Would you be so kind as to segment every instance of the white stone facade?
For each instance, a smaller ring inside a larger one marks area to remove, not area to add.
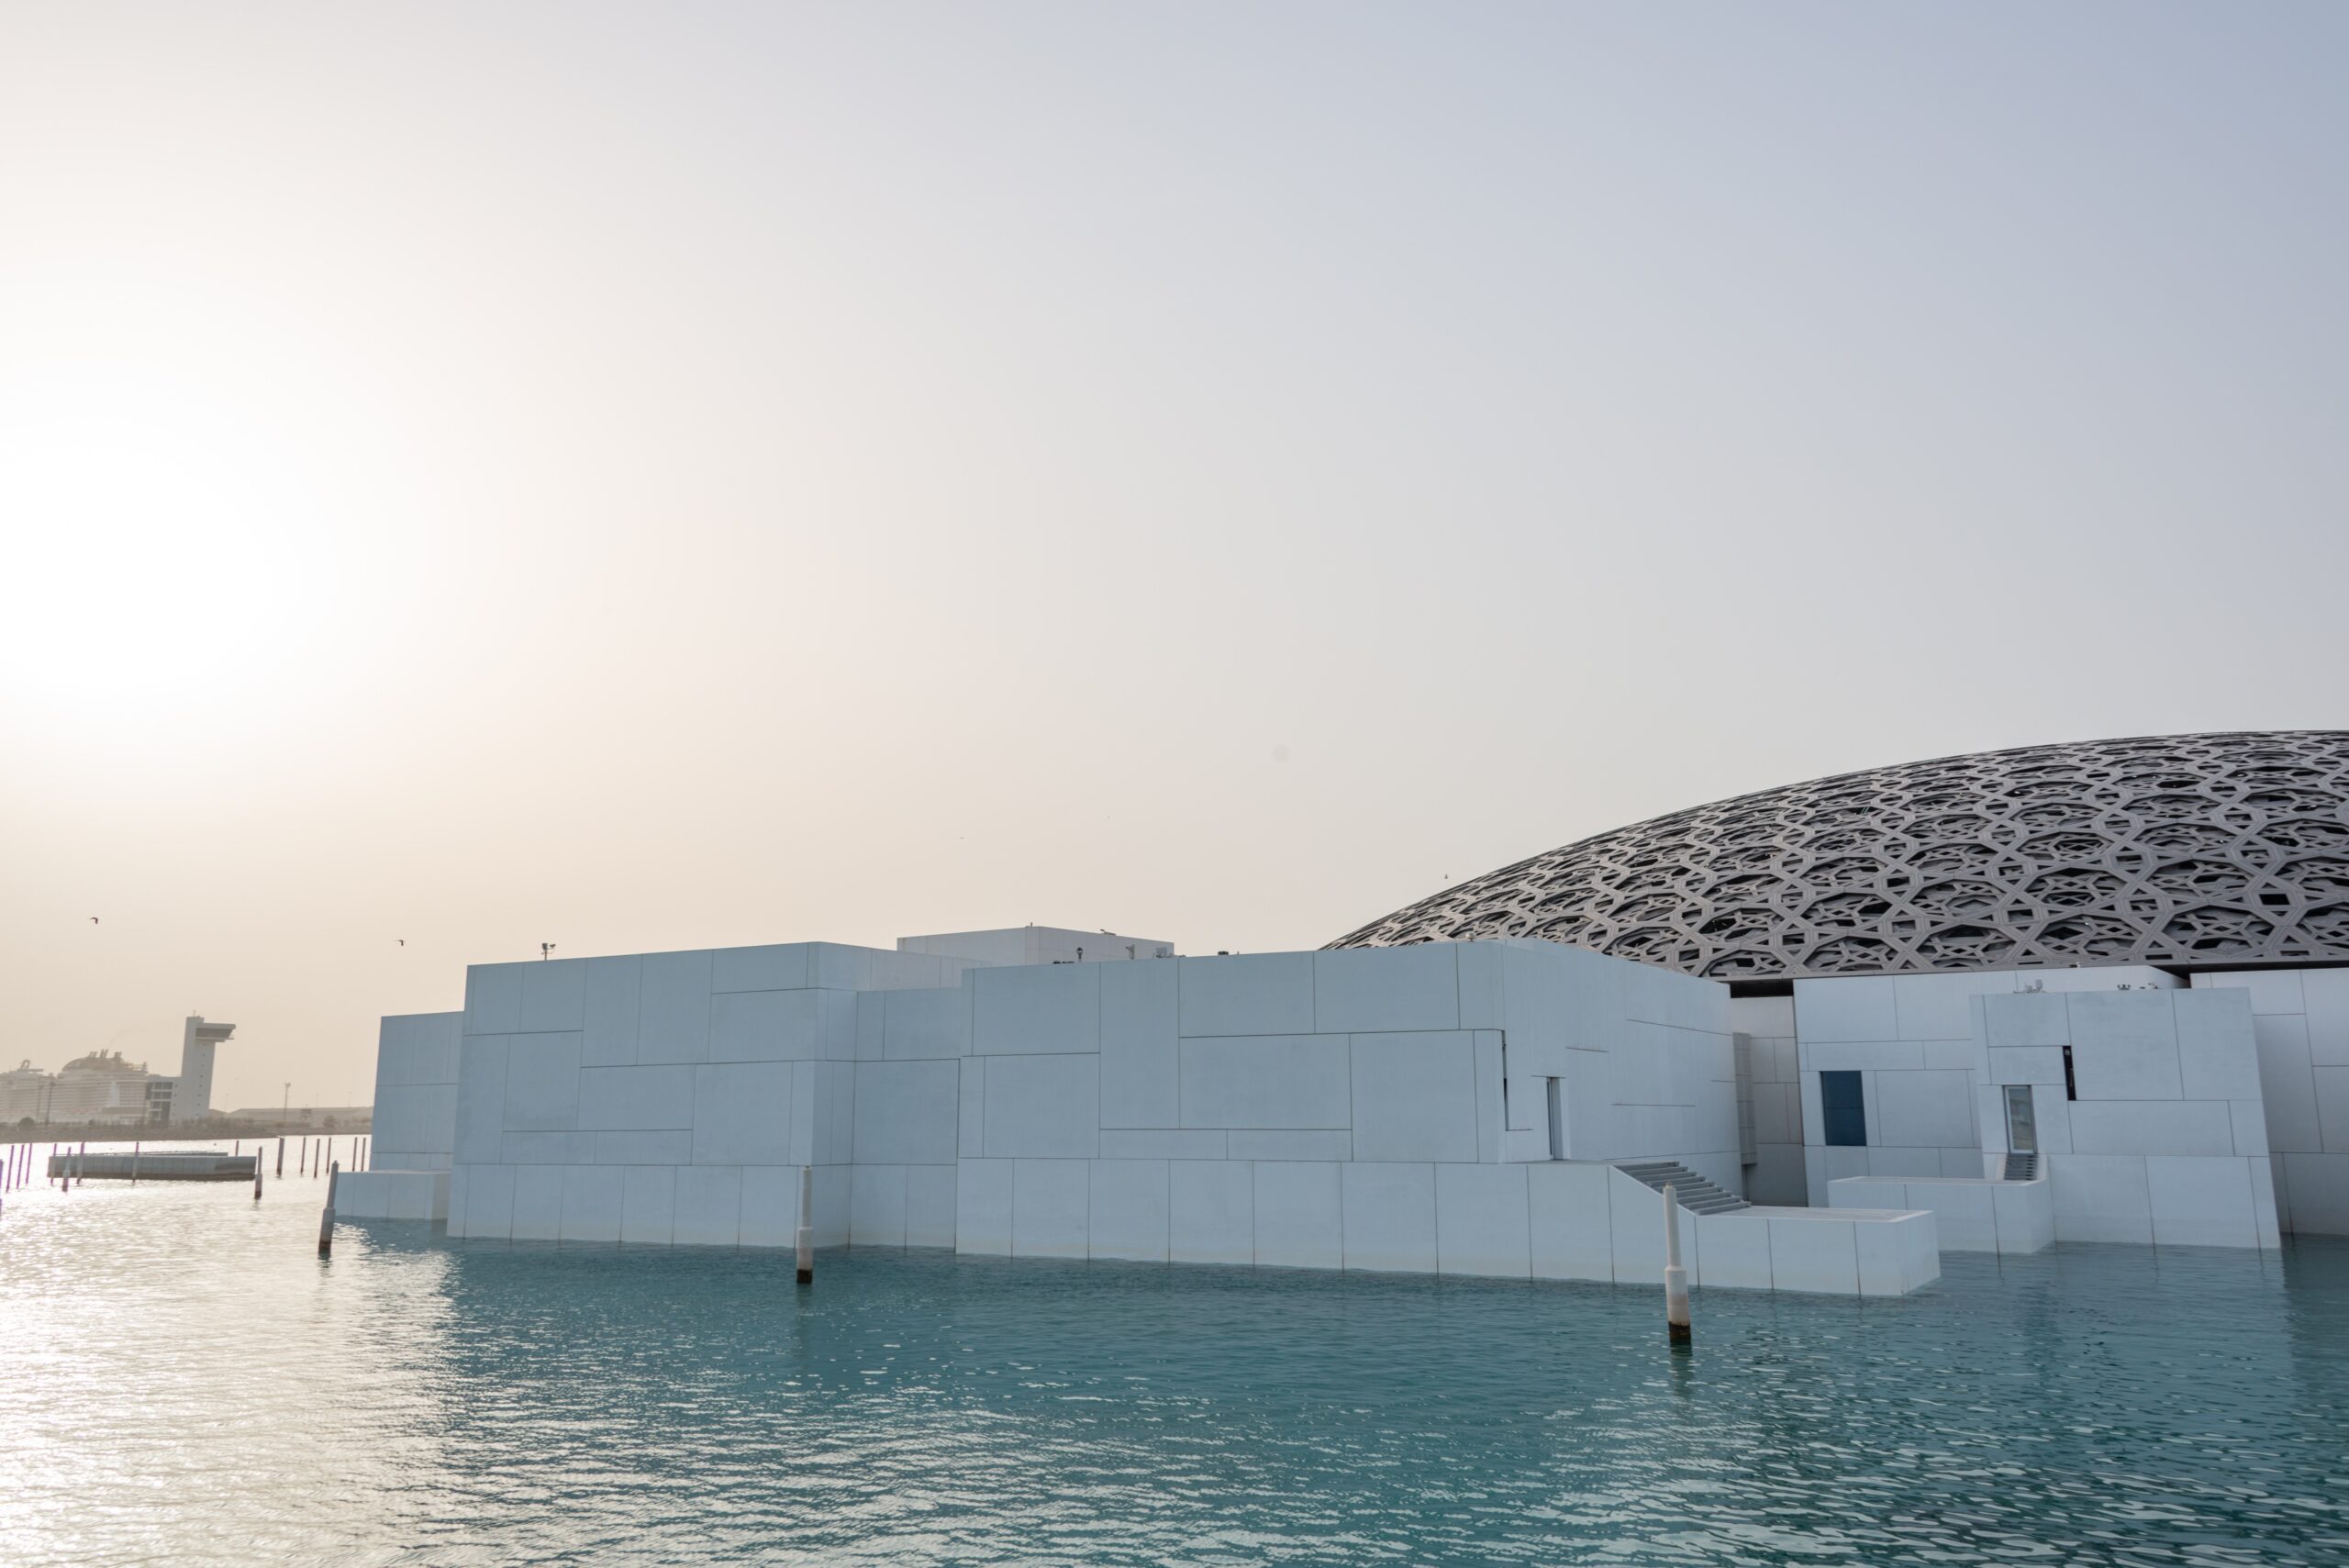
[[[1433,944],[1390,950],[1154,959],[1142,942],[1111,939],[1112,962],[988,963],[1023,951],[1024,932],[907,940],[896,953],[819,943],[473,967],[463,1012],[385,1019],[379,1053],[376,1169],[346,1188],[347,1213],[446,1218],[451,1235],[588,1242],[785,1246],[793,1239],[798,1166],[814,1167],[814,1229],[819,1245],[930,1246],[1005,1254],[1637,1281],[1661,1278],[1662,1200],[1609,1162],[1666,1158],[1736,1194],[1742,1180],[1729,995],[1721,984],[1542,942]],[[1939,1274],[1931,1215],[1774,1210],[1682,1217],[1691,1278],[1731,1286],[1899,1295]]]
[[[366,1212],[444,1211],[452,1235],[571,1241],[787,1246],[796,1223],[796,1169],[813,1167],[818,1244],[945,1247],[996,1254],[1632,1280],[1658,1270],[1655,1194],[1610,1163],[1666,1160],[1761,1208],[1685,1218],[1691,1273],[1718,1285],[1906,1290],[1938,1273],[1932,1216],[1950,1246],[2018,1252],[2058,1240],[2273,1248],[2285,1225],[2268,1125],[2288,1103],[2310,1170],[2305,1229],[2331,1213],[2330,1075],[2349,1075],[2349,1006],[2335,1022],[2332,971],[2247,986],[2136,968],[1800,979],[1787,995],[1749,996],[1658,967],[1530,940],[1176,959],[1142,939],[1027,928],[905,940],[895,951],[815,943],[473,966],[462,1012],[384,1019],[378,1073],[376,1170],[446,1173],[440,1184],[365,1188]],[[2004,1179],[2015,1106],[2033,1118],[2033,1179]],[[1854,1095],[1831,1144],[1821,1074]],[[1066,961],[1017,962],[1061,947]]]

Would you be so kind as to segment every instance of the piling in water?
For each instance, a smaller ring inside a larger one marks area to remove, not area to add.
[[[1693,1342],[1690,1307],[1685,1270],[1681,1262],[1677,1217],[1678,1207],[1675,1187],[1668,1184],[1663,1189],[1666,1250],[1665,1284],[1668,1342],[1675,1347],[1690,1347]]]
[[[318,1242],[318,1255],[323,1259],[330,1256],[333,1229],[335,1224],[334,1192],[335,1184],[333,1173],[329,1173],[327,1199],[322,1213]]]
[[[802,1166],[799,1188],[799,1220],[796,1231],[796,1282],[802,1285],[811,1284],[813,1276],[812,1213],[812,1166]]]

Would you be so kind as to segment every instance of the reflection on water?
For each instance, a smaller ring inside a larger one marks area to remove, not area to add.
[[[319,1184],[287,1179],[257,1206],[235,1184],[11,1193],[0,1232],[0,1563],[104,1563],[925,1562],[2252,1563],[2349,1562],[2349,1246],[2304,1241],[2284,1255],[2073,1247],[2018,1262],[1951,1254],[1941,1286],[1900,1303],[1700,1292],[1695,1356],[1666,1351],[1657,1290],[984,1260],[920,1253],[826,1253],[812,1295],[795,1289],[789,1254],[449,1242],[423,1225],[344,1225],[330,1263],[314,1256]]]

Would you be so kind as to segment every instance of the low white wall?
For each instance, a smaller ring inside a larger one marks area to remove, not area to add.
[[[378,1170],[360,1173],[341,1173],[335,1177],[334,1201],[338,1218],[440,1221],[447,1218],[451,1174],[448,1171]]]
[[[1909,1209],[1932,1211],[1935,1216],[1939,1246],[1947,1250],[2010,1253],[2033,1253],[2054,1243],[2056,1238],[2051,1184],[2044,1177],[2021,1183],[1963,1178],[1915,1178],[1905,1181],[1844,1177],[1830,1184],[1831,1208],[1839,1209]]]
[[[959,1182],[961,1251],[1002,1255],[1402,1272],[1661,1285],[1664,1255],[1662,1195],[1609,1164],[1575,1162],[1508,1164],[1196,1159],[966,1160]],[[1940,1277],[1932,1214],[1755,1209],[1720,1216],[1681,1215],[1683,1257],[1692,1285],[1876,1296],[1903,1295]]]

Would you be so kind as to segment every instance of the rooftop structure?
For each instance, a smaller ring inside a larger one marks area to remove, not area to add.
[[[1951,757],[1811,781],[1679,812],[1581,840],[1457,884],[1339,938],[1334,948],[1535,936],[1723,980],[2131,963],[2210,969],[2349,962],[2349,731],[2285,731],[2123,739]]]

